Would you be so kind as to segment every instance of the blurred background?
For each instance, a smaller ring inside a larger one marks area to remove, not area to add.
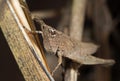
[[[109,67],[103,67],[98,65],[82,66],[79,70],[78,77],[78,81],[120,81],[120,35],[120,9],[120,5],[119,0],[86,0],[85,14],[84,21],[84,29],[82,39],[82,41],[93,42],[99,45],[100,45],[100,47],[97,52],[97,53],[94,54],[95,56],[100,57],[106,59],[114,59],[116,62],[113,66]],[[71,16],[71,9],[73,1],[74,0],[26,0],[27,3],[32,16],[36,15],[43,19],[45,22],[45,23],[54,27],[59,30],[64,32],[67,33],[69,32],[69,28]],[[13,56],[1,30],[0,31],[0,81],[25,81],[23,77]],[[52,70],[54,69],[57,64],[57,59],[54,55],[46,54],[46,57],[48,62],[51,69]],[[55,73],[54,77],[56,81],[63,81],[64,75],[64,68],[62,67],[60,67]],[[40,28],[35,28],[38,29]]]

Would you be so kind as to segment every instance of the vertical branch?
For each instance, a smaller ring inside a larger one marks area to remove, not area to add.
[[[70,26],[70,36],[75,39],[78,40],[80,40],[81,42],[82,38],[83,29],[84,19],[86,5],[86,0],[73,0],[72,10]],[[65,79],[65,81],[77,81],[77,77],[78,69],[80,66],[79,64],[72,62],[70,67],[66,70]]]
[[[70,31],[70,36],[73,38],[81,41],[82,39],[83,28],[84,20],[85,11],[86,5],[86,0],[73,0],[72,13],[71,18]]]

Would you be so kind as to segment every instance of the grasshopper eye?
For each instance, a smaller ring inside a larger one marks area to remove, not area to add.
[[[53,29],[49,29],[49,31],[52,36],[56,36],[56,31]]]
[[[45,29],[45,25],[42,25],[42,29]]]

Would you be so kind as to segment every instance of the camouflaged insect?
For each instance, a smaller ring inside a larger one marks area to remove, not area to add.
[[[102,59],[91,55],[93,54],[97,51],[98,47],[98,46],[92,43],[82,42],[75,40],[71,38],[65,34],[55,29],[50,26],[46,25],[43,21],[39,19],[34,19],[41,25],[42,35],[43,39],[44,47],[45,48],[47,52],[52,52],[52,54],[57,54],[58,58],[58,62],[59,62],[57,66],[54,71],[57,69],[62,62],[62,57],[65,57],[74,61],[81,64],[88,65],[104,64],[108,65],[112,65],[116,62],[114,60],[108,59],[109,60]]]

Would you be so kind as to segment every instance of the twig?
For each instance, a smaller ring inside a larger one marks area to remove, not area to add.
[[[32,15],[33,19],[36,15],[37,16],[41,18],[51,18],[56,16],[57,15],[55,11],[53,10],[47,10],[49,11],[45,10],[47,11],[33,11],[31,15]]]
[[[70,32],[70,35],[71,37],[81,41],[82,39],[83,28],[84,20],[85,11],[86,5],[86,0],[73,0],[72,14],[71,17]]]
[[[86,0],[73,0],[72,13],[71,17],[70,32],[70,36],[75,39],[78,40],[80,40],[81,42],[82,38],[83,29],[84,19],[86,4]],[[70,68],[66,70],[65,79],[65,81],[77,81],[77,77],[78,69],[80,66],[80,65],[73,62],[72,61],[71,66]]]

